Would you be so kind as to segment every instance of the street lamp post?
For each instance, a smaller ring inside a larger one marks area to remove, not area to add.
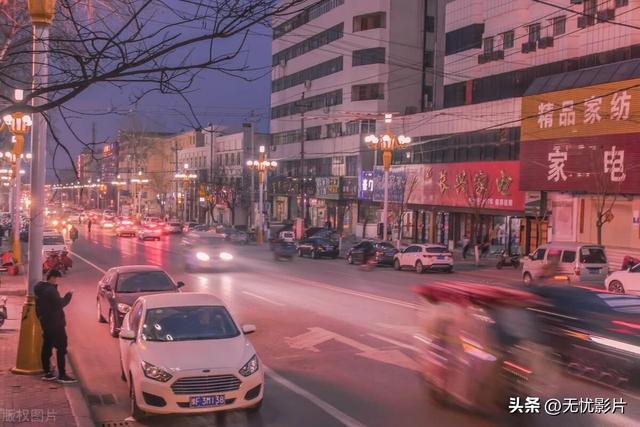
[[[383,219],[383,240],[387,240],[388,232],[388,206],[389,174],[394,150],[402,148],[411,142],[411,138],[403,135],[396,136],[390,129],[390,125],[392,118],[392,114],[385,114],[385,122],[387,125],[387,129],[385,133],[379,136],[371,134],[365,137],[365,142],[373,149],[383,152],[384,186]]]
[[[12,166],[14,181],[12,189],[12,203],[13,207],[12,212],[12,246],[14,262],[20,266],[22,260],[21,251],[21,247],[19,238],[21,218],[20,213],[21,187],[21,160],[23,156],[24,144],[24,140],[25,136],[30,130],[32,123],[31,117],[20,112],[15,112],[12,114],[8,114],[3,117],[3,122],[15,140],[12,155],[13,159]],[[16,88],[14,97],[17,102],[22,102],[24,98],[23,91]]]
[[[117,191],[116,204],[116,214],[119,215],[121,214],[120,209],[120,191],[122,186],[126,185],[126,181],[121,181],[121,175],[117,175],[117,180],[111,182],[112,185],[116,186]]]
[[[47,124],[42,113],[34,114],[31,138],[32,151],[31,186],[30,224],[28,247],[27,296],[21,318],[21,323],[16,366],[11,372],[22,374],[39,374],[42,370],[40,352],[42,343],[41,330],[35,311],[35,299],[33,291],[37,283],[41,281],[42,275],[43,256],[42,252],[45,208],[45,191]],[[48,86],[48,66],[49,30],[55,11],[56,0],[28,0],[27,4],[33,27],[33,49],[32,68],[33,78],[32,85],[35,90]],[[33,98],[33,107],[37,108],[47,102],[47,95],[44,93]]]
[[[190,174],[188,170],[189,166],[186,162],[184,165],[183,171],[174,175],[176,182],[180,179],[183,183],[182,186],[183,220],[185,222],[189,220],[187,217],[187,205],[186,201],[187,195],[187,186],[191,180],[197,179],[198,175],[191,173]],[[177,206],[177,193],[176,195],[176,208]]]
[[[258,171],[259,183],[259,211],[257,229],[258,227],[257,242],[258,244],[262,244],[264,240],[264,223],[265,225],[264,216],[264,184],[266,172],[274,170],[277,166],[277,162],[266,160],[265,151],[265,146],[259,146],[259,160],[251,160],[247,161],[247,167],[254,171]]]
[[[142,176],[142,171],[138,171],[137,175],[136,177],[131,179],[132,183],[136,184],[137,206],[137,211],[138,217],[140,217],[141,211],[141,190],[140,186],[149,182],[150,181]]]

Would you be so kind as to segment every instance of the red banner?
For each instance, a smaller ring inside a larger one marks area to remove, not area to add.
[[[567,191],[607,193],[640,194],[640,134],[623,134],[617,135],[565,138],[522,142],[520,146],[520,157],[525,160],[522,164],[520,177],[522,190],[551,191]]]
[[[406,166],[404,169],[406,177],[405,188],[405,197],[409,204],[474,208],[497,210],[516,211],[524,211],[524,192],[520,191],[520,161],[495,161],[493,162],[474,162],[419,165]]]

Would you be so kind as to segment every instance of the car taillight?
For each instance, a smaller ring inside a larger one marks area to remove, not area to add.
[[[525,376],[531,375],[533,371],[512,361],[506,360],[503,363],[504,367],[515,374]]]
[[[609,328],[609,330],[620,333],[627,334],[636,335],[640,334],[640,324],[636,323],[621,321],[615,320],[610,322],[616,327],[612,328]]]

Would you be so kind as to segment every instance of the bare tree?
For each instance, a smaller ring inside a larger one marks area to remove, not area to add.
[[[481,218],[488,201],[492,197],[493,191],[493,187],[489,175],[481,169],[469,174],[465,171],[459,172],[455,178],[455,191],[459,194],[463,194],[466,198],[467,203],[471,210],[471,241],[474,245],[475,262],[479,265],[479,254],[477,242],[482,239],[481,232]]]
[[[229,177],[225,172],[225,167],[220,165],[215,168],[213,183],[211,190],[212,197],[209,206],[210,214],[213,219],[213,212],[216,204],[220,204],[225,206],[229,209],[231,216],[231,225],[235,225],[236,210],[240,208],[244,208],[249,205],[250,195],[250,190],[246,173],[241,177]]]
[[[148,94],[157,93],[176,96],[185,102],[186,108],[199,128],[203,128],[189,102],[189,92],[197,78],[205,72],[215,72],[248,80],[253,80],[271,72],[271,66],[259,68],[250,67],[245,49],[247,39],[251,33],[269,26],[272,20],[285,18],[299,11],[305,0],[174,0],[170,1],[146,0],[59,0],[50,33],[47,84],[36,87],[25,95],[23,103],[15,104],[11,96],[14,88],[31,88],[31,69],[34,50],[31,40],[31,30],[25,0],[0,0],[0,38],[0,88],[0,116],[18,110],[27,113],[44,113],[49,124],[55,144],[65,153],[72,165],[74,161],[66,142],[59,137],[51,123],[53,113],[61,117],[64,125],[73,131],[66,115],[83,113],[70,110],[66,103],[96,86],[110,85],[120,90],[134,83],[130,103],[133,107]],[[38,106],[31,105],[34,98],[41,101]]]

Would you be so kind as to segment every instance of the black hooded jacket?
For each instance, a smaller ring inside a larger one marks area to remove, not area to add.
[[[37,316],[40,321],[43,330],[57,330],[64,329],[66,325],[65,316],[63,308],[68,305],[72,297],[71,293],[67,293],[64,297],[61,297],[56,286],[48,282],[40,282],[35,286],[34,291],[36,298],[36,312]]]

